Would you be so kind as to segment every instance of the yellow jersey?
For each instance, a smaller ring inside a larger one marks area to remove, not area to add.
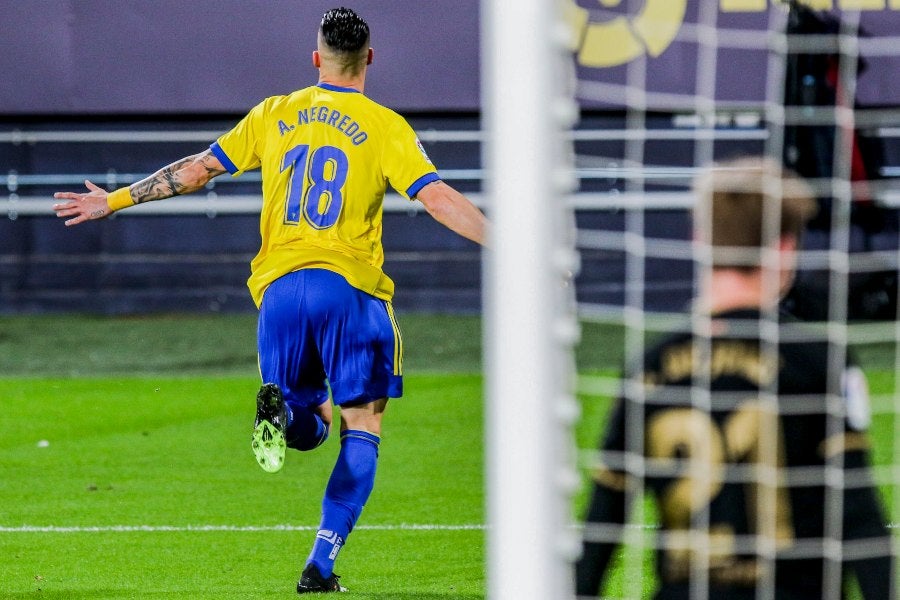
[[[400,194],[410,200],[427,184],[440,179],[411,126],[398,114],[350,88],[321,84],[281,96],[269,97],[253,108],[237,125],[211,145],[211,151],[234,177],[254,168],[261,168],[263,202],[260,220],[261,248],[252,262],[248,287],[258,307],[267,286],[280,276],[303,268],[323,268],[342,274],[352,286],[389,302],[394,294],[394,283],[383,273],[382,206],[388,183]]]

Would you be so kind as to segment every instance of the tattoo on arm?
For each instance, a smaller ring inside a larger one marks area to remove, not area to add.
[[[184,158],[169,165],[131,186],[131,195],[135,203],[143,203],[189,193],[199,190],[215,177],[226,172],[220,166],[209,149],[202,153]]]
[[[218,160],[213,154],[209,149],[198,155],[200,164],[202,165],[204,169],[211,179],[227,172]]]

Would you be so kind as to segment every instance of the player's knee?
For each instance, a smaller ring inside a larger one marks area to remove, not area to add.
[[[300,451],[310,451],[322,445],[328,439],[330,427],[322,422],[322,428],[313,435],[302,435],[292,439],[286,440],[288,447]]]
[[[291,406],[289,423],[285,433],[286,443],[289,448],[301,451],[307,451],[315,449],[324,443],[328,437],[330,429],[330,423],[326,421],[320,416],[304,407]]]
[[[342,405],[341,415],[342,431],[351,430],[366,431],[380,437],[383,416],[388,401],[387,397],[377,400]]]

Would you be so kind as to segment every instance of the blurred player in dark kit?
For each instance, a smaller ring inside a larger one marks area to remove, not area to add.
[[[811,191],[799,178],[767,159],[745,158],[713,167],[696,185],[695,239],[712,262],[699,260],[703,284],[693,309],[691,326],[654,344],[628,372],[628,387],[616,403],[601,444],[602,464],[595,472],[584,532],[583,553],[576,566],[577,593],[595,598],[616,547],[624,538],[627,516],[626,495],[643,482],[625,466],[643,465],[645,485],[657,502],[661,520],[656,557],[660,599],[714,598],[753,599],[768,586],[776,599],[817,600],[842,588],[846,572],[853,571],[866,600],[895,598],[889,530],[871,477],[867,429],[870,419],[866,381],[861,369],[832,356],[845,357],[847,352],[814,336],[801,337],[801,325],[778,311],[779,302],[793,281],[801,231],[816,210]]]

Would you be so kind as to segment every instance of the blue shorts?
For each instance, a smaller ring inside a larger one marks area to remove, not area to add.
[[[400,397],[402,393],[402,340],[390,303],[354,288],[339,274],[323,269],[303,269],[280,277],[267,288],[261,303],[258,325],[258,349],[260,373],[263,381],[278,384],[287,399],[312,408],[328,400],[329,386],[333,402],[338,405],[364,403],[387,397]]]

